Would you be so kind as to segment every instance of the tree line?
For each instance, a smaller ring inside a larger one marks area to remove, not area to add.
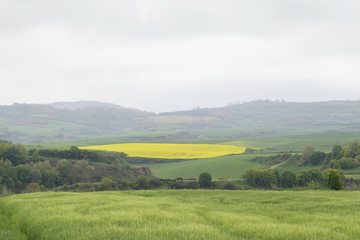
[[[244,174],[244,178],[247,184],[253,187],[266,188],[264,189],[293,188],[297,187],[316,188],[327,188],[335,190],[339,190],[343,189],[344,182],[345,178],[338,170],[330,168],[322,172],[318,169],[303,170],[297,175],[292,171],[286,170],[281,173],[275,169],[268,169],[260,170],[250,169]]]

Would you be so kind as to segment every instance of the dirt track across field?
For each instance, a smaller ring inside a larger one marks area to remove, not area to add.
[[[282,162],[280,163],[272,166],[268,169],[274,169],[281,165],[285,163],[286,162]]]

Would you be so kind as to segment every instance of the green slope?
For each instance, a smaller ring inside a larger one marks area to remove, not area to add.
[[[200,173],[205,172],[209,172],[214,179],[218,179],[222,178],[227,179],[237,179],[241,178],[248,168],[256,168],[256,169],[269,167],[267,165],[251,162],[251,159],[260,155],[252,154],[245,154],[243,155],[234,155],[224,156],[213,158],[202,159],[178,162],[171,163],[153,164],[141,164],[141,166],[147,165],[154,175],[161,178],[166,178],[173,179],[178,177],[187,178],[198,178]]]
[[[244,146],[249,147],[260,148],[264,150],[272,150],[276,152],[287,150],[300,152],[308,145],[313,145],[317,150],[329,152],[335,144],[344,145],[348,145],[351,141],[356,140],[360,141],[360,132],[332,132],[330,133],[322,133],[301,135],[285,136],[274,137],[252,138],[248,138],[240,139],[235,141],[231,141],[220,143],[225,145]]]

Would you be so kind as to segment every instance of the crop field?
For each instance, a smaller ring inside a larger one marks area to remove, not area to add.
[[[79,146],[102,145],[124,143],[154,143],[199,144],[210,144],[227,145],[244,147],[261,148],[263,152],[277,152],[285,150],[292,151],[301,151],[308,145],[313,145],[317,150],[324,151],[330,151],[335,144],[344,145],[348,145],[351,141],[356,140],[360,141],[360,132],[337,132],[317,133],[298,135],[275,136],[263,137],[241,138],[235,138],[231,139],[222,137],[214,138],[175,140],[159,140],[164,136],[170,136],[174,135],[174,132],[164,132],[148,133],[140,132],[136,134],[120,135],[98,137],[70,140],[60,140],[44,143],[36,144],[36,146],[40,145],[41,147],[48,148],[67,148],[71,146]],[[225,134],[231,130],[223,130]],[[219,137],[220,136],[221,130],[218,130]],[[155,137],[159,137],[158,141]],[[148,140],[153,138],[153,141]]]
[[[246,138],[233,141],[228,141],[220,143],[219,144],[231,145],[236,146],[243,146],[261,148],[264,152],[268,152],[271,150],[277,152],[285,150],[299,152],[303,151],[306,146],[309,145],[315,146],[316,150],[322,151],[329,152],[335,144],[342,145],[347,145],[351,143],[351,141],[356,140],[360,141],[360,132],[332,132],[330,133],[322,133],[301,135],[285,136],[273,137],[251,138]]]
[[[123,152],[132,157],[156,158],[177,159],[187,159],[208,158],[222,156],[232,154],[240,154],[245,153],[246,147],[229,146],[224,145],[196,144],[171,144],[149,143],[130,143],[126,144],[119,144],[101,145],[82,147],[80,148],[83,149],[99,150],[112,151]]]
[[[163,178],[174,179],[178,177],[187,178],[198,178],[199,174],[203,172],[209,172],[214,179],[237,179],[241,178],[246,171],[251,168],[260,169],[270,167],[268,165],[253,162],[250,160],[258,156],[263,156],[265,155],[249,154],[245,154],[243,155],[234,155],[224,156],[213,158],[199,159],[187,161],[167,163],[142,164],[138,166],[145,166],[149,167],[153,174],[158,177]]]
[[[352,169],[344,170],[345,177],[350,178],[356,179],[360,179],[360,167],[359,167]]]
[[[3,216],[8,218],[8,222],[0,222],[0,239],[5,240],[26,239],[49,240],[61,240],[66,239],[79,240],[154,239],[158,240],[165,239],[204,239],[208,240],[219,239],[229,240],[234,239],[320,239],[358,239],[360,235],[360,220],[359,216],[360,208],[360,192],[354,191],[224,191],[200,190],[158,190],[156,191],[134,191],[112,192],[82,193],[40,193],[16,195],[0,198],[0,212]],[[10,225],[13,227],[4,229],[3,225]]]
[[[39,139],[60,139],[62,135],[68,135],[82,137],[88,136],[85,126],[73,123],[53,120],[47,122],[46,120],[43,124],[36,125],[36,123],[29,123],[28,125],[16,124],[10,124],[10,119],[7,120],[3,118],[0,118],[0,133],[6,134],[7,133],[12,133],[17,135],[17,140],[23,143],[27,143],[39,141]]]

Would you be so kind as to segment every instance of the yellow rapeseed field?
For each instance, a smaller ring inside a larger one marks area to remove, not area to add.
[[[246,147],[241,147],[225,145],[201,144],[173,144],[151,143],[127,143],[123,144],[119,144],[101,145],[82,147],[80,148],[83,149],[100,150],[122,152],[126,153],[130,157],[160,158],[173,159],[185,159],[208,158],[215,157],[232,154],[240,154],[245,152]]]

